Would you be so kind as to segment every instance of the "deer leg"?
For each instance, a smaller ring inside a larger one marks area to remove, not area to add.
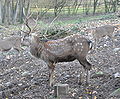
[[[49,83],[51,87],[54,81],[54,70],[55,66],[51,63],[49,66]]]
[[[80,78],[78,78],[78,84],[81,85],[83,81],[84,71],[82,66],[80,74]]]
[[[86,71],[86,84],[88,84],[90,79],[90,74],[91,64],[85,59],[87,58],[80,60],[79,61],[82,66],[83,66]]]
[[[86,84],[89,84],[90,78],[90,71],[88,70],[86,70],[87,74],[86,72]]]
[[[84,78],[83,78],[85,74],[84,71],[86,72],[86,78],[85,76],[86,85],[89,84],[90,78],[90,71],[86,69],[87,70],[82,70],[81,74],[79,75],[81,75],[80,78],[79,84],[82,84]]]
[[[96,39],[95,42],[95,50],[97,50],[98,46],[99,39]]]
[[[112,40],[113,48],[115,48],[115,36],[112,36],[111,38]]]

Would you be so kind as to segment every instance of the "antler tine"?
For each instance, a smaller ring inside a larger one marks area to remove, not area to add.
[[[25,25],[28,27],[29,31],[29,32],[24,31],[23,29],[23,25],[22,24],[22,29],[19,31],[21,31],[28,35],[31,31],[31,29],[29,25],[28,24],[28,20],[31,16],[33,14],[28,15],[30,16],[26,16],[24,20],[23,20]]]
[[[30,26],[28,25],[28,21],[30,17],[31,17],[33,13],[31,13],[31,14],[25,17],[24,23],[27,27],[29,30],[29,32],[25,32],[29,35],[32,31],[32,30]]]
[[[38,19],[39,14],[38,12],[36,19],[33,19],[33,20],[35,23],[35,25],[31,31],[33,32],[36,28],[38,24],[37,25]]]
[[[39,24],[37,24],[39,16],[39,11],[37,11],[37,15],[36,19],[33,18],[34,23],[35,21],[35,25],[31,31],[33,32],[37,26]],[[38,10],[38,6],[36,5],[37,10]]]

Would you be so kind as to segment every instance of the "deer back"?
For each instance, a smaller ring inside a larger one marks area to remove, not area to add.
[[[100,38],[107,35],[107,36],[112,37],[113,33],[115,29],[115,27],[111,25],[107,25],[103,26],[95,28],[95,33],[92,34],[97,38]]]
[[[84,38],[79,35],[71,35],[73,36],[69,36],[65,38],[56,40],[47,41],[43,41],[39,40],[39,38],[38,37],[34,37],[34,39],[32,39],[31,46],[30,45],[30,50],[31,54],[39,58],[42,58],[43,60],[56,62],[67,61],[71,61],[78,58],[85,58],[86,56],[86,55],[90,49],[89,43],[87,39]]]

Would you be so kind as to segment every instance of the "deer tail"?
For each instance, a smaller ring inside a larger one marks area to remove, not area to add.
[[[91,40],[87,40],[89,45],[90,50],[91,50],[93,46],[93,42]]]

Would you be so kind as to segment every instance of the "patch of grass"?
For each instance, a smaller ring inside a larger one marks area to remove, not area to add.
[[[69,24],[77,24],[78,23],[79,24],[83,22],[93,21],[102,20],[109,19],[114,18],[112,19],[117,18],[112,14],[108,14],[104,15],[92,16],[88,16],[77,19],[66,20],[62,21],[56,21],[51,25],[54,26],[65,26]],[[50,23],[46,24],[44,22],[40,21],[37,23],[39,24],[43,27],[48,27]]]
[[[81,21],[82,22],[91,21],[104,19],[108,19],[115,18],[115,16],[110,14],[106,14],[108,15],[104,15],[94,16],[84,17],[80,19]]]

